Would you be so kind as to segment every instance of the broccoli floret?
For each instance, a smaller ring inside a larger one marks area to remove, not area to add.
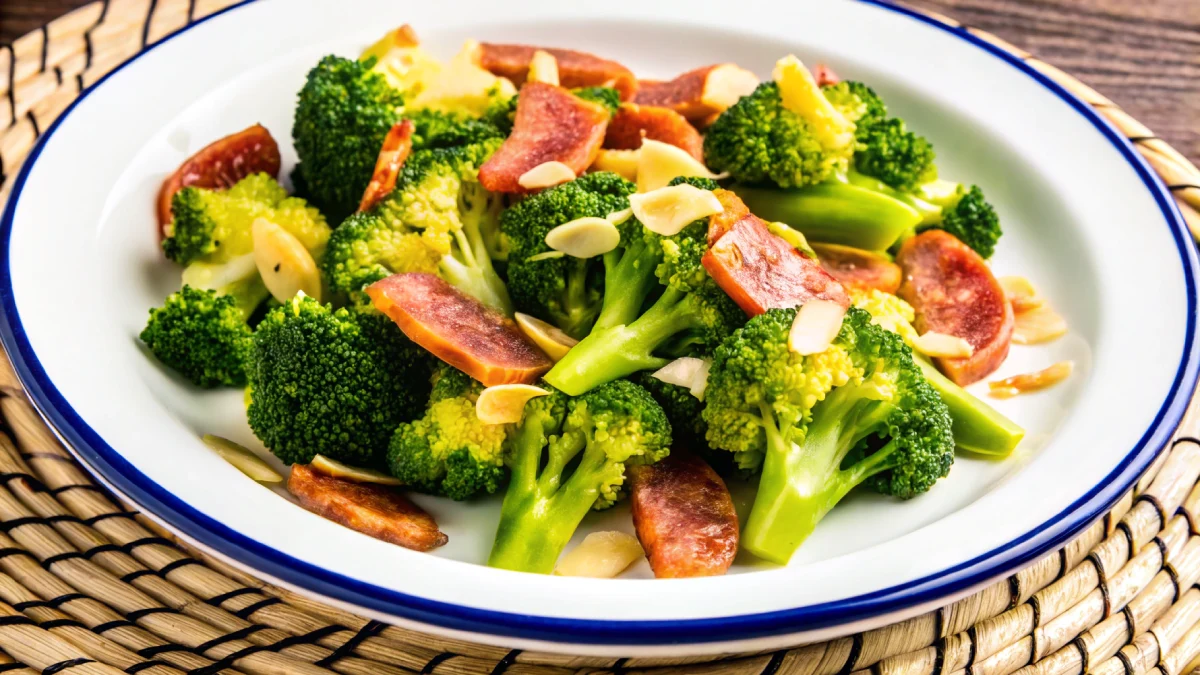
[[[719,171],[727,171],[736,181],[753,184],[773,184],[780,187],[797,187],[821,182],[846,169],[854,144],[839,148],[826,147],[820,140],[811,121],[785,107],[777,83],[770,81],[761,84],[750,94],[743,97],[720,115],[706,131],[704,142],[704,154],[707,165]]]
[[[330,55],[325,57],[308,73],[306,81],[298,96],[293,132],[294,145],[300,161],[291,175],[297,191],[311,200],[333,222],[339,222],[356,209],[371,178],[379,151],[386,134],[399,118],[405,96],[390,85],[384,75],[372,69],[375,58],[359,61]]]
[[[587,101],[602,105],[609,113],[610,116],[615,115],[620,105],[620,97],[618,92],[615,88],[602,86],[593,86],[573,89],[572,93],[578,97]]]
[[[903,120],[887,116],[887,108],[881,98],[865,84],[853,81],[844,81],[824,87],[825,96],[850,119],[856,123],[856,141],[853,159],[854,168],[862,174],[873,177],[900,191],[909,192],[937,178],[933,146],[927,139],[907,129]]]
[[[887,119],[887,109],[882,99],[868,86],[861,82],[850,80],[843,80],[835,84],[826,85],[822,88],[825,96],[836,108],[859,128],[872,126]]]
[[[708,447],[706,442],[707,426],[702,415],[704,403],[693,395],[688,388],[664,382],[656,378],[648,371],[641,371],[631,376],[629,380],[646,389],[664,411],[671,425],[673,438],[676,447],[682,447],[703,455]]]
[[[919,227],[918,230],[929,229],[941,229],[953,235],[986,259],[991,257],[1002,232],[998,215],[978,186],[957,185],[949,197],[936,201],[942,208],[940,221],[929,227]]]
[[[249,425],[259,439],[285,463],[308,463],[317,453],[358,466],[382,466],[390,439],[398,425],[419,415],[426,400],[430,364],[428,354],[409,341],[391,320],[381,314],[343,309],[335,310],[308,297],[299,296],[270,311],[255,330],[248,374],[250,398],[247,410]]]
[[[252,333],[234,297],[220,294],[215,290],[198,289],[185,285],[182,290],[169,296],[162,307],[151,310],[148,323],[140,335],[141,339],[161,362],[179,373],[197,386],[208,388],[223,386],[243,386],[246,382],[246,366],[251,351]]]
[[[705,413],[712,443],[742,456],[762,456],[762,471],[758,493],[742,536],[742,546],[764,559],[784,564],[825,515],[856,486],[863,485],[883,494],[906,499],[924,492],[948,473],[953,460],[954,441],[948,409],[914,363],[910,349],[899,336],[872,324],[869,313],[851,307],[832,346],[820,354],[801,357],[788,349],[786,340],[797,311],[773,309],[753,319],[717,350],[709,380]]]
[[[589,510],[607,508],[620,498],[626,464],[654,463],[668,455],[671,442],[671,428],[664,413],[648,392],[631,382],[622,380],[606,384],[580,397],[570,398],[558,392],[531,400],[525,407],[524,416],[508,445],[511,480],[501,508],[501,517],[488,565],[511,570],[550,574],[560,554]]]
[[[428,272],[437,274],[467,294],[508,314],[512,308],[505,286],[492,265],[487,240],[498,240],[501,199],[481,187],[477,179],[478,168],[502,142],[497,137],[479,143],[413,152],[402,169],[394,190],[378,205],[367,211],[354,214],[333,232],[323,264],[332,289],[359,302],[363,287],[397,272]]]
[[[582,217],[602,217],[629,207],[628,196],[636,190],[634,185],[614,173],[596,172],[529,196],[504,210],[500,219],[501,230],[510,247],[507,270],[508,284],[515,306],[521,311],[550,322],[574,338],[582,338],[590,331],[602,308],[605,269],[610,257],[586,259],[565,256],[548,258],[538,257],[551,252],[545,241],[546,234],[555,227]],[[635,228],[631,225],[624,233],[641,249],[643,244],[640,224]],[[620,292],[639,292],[635,287]]]
[[[503,449],[507,425],[490,425],[482,423],[476,415],[476,402],[483,386],[462,372],[443,364],[435,370],[428,405],[422,418],[399,425],[391,440],[388,452],[388,465],[391,473],[412,488],[464,501],[477,494],[495,492],[504,477]]]
[[[914,354],[914,359],[921,368],[926,379],[946,404],[953,422],[954,439],[959,449],[992,456],[1007,456],[1013,451],[1024,436],[1023,429],[983,401],[974,396],[941,373],[929,360],[918,354]],[[915,315],[913,308],[901,298],[875,290],[851,289],[852,304],[870,313],[873,323],[897,334],[911,347],[918,334],[912,325]]]
[[[460,113],[424,109],[411,112],[405,112],[403,116],[413,121],[414,129],[412,140],[412,150],[443,148],[484,142],[493,139],[502,139],[507,135],[490,122],[472,118]]]
[[[499,96],[493,97],[481,117],[482,121],[489,123],[500,129],[502,133],[506,135],[510,134],[514,125],[518,96]]]
[[[690,185],[699,189],[713,191],[720,189],[720,185],[714,180],[710,178],[693,176],[677,176],[668,183],[668,187],[683,184]]]

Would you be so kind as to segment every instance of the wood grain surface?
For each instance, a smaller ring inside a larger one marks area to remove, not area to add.
[[[1195,162],[1200,163],[1200,0],[919,0],[910,4],[939,12],[995,34],[1065,70],[1114,100]],[[0,43],[7,42],[80,5],[87,0],[0,0]]]

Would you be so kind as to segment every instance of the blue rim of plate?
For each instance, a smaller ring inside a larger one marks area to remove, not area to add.
[[[792,609],[720,618],[640,621],[580,620],[498,612],[434,601],[371,585],[298,560],[248,538],[192,508],[143,475],[94,432],[60,394],[36,358],[16,311],[8,252],[15,211],[24,184],[44,146],[80,102],[112,76],[159,45],[215,17],[256,1],[244,0],[165,36],[110,72],[81,93],[39,139],[18,175],[0,223],[0,305],[3,311],[0,338],[36,407],[85,464],[113,487],[184,536],[247,567],[291,585],[372,612],[451,629],[519,639],[590,645],[657,645],[732,641],[798,633],[876,618],[953,597],[1011,573],[1063,545],[1112,507],[1142,474],[1173,435],[1196,384],[1200,352],[1195,341],[1197,256],[1184,222],[1167,190],[1130,143],[1083,101],[1017,57],[959,28],[883,0],[857,0],[938,28],[998,57],[1037,81],[1075,109],[1113,144],[1131,165],[1156,200],[1181,256],[1188,299],[1187,329],[1182,360],[1174,378],[1173,387],[1148,429],[1123,461],[1100,484],[1038,528],[981,556],[922,578],[860,596]]]

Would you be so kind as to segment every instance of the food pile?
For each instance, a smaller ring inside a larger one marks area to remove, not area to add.
[[[656,577],[722,575],[740,549],[783,565],[831,509],[856,488],[909,500],[949,474],[957,449],[1002,458],[1022,439],[1023,430],[962,387],[985,379],[1002,364],[1013,340],[1033,343],[1059,337],[1066,327],[1024,279],[996,279],[987,263],[1001,235],[1000,219],[980,188],[939,177],[933,145],[894,116],[872,88],[785,56],[767,81],[732,63],[704,66],[667,81],[642,80],[616,61],[577,51],[469,41],[448,63],[433,58],[404,25],[354,59],[328,55],[310,71],[298,96],[292,135],[299,161],[284,188],[278,144],[260,125],[212,143],[184,163],[164,184],[158,201],[163,253],[182,268],[182,288],[152,312],[141,338],[158,360],[198,387],[244,387],[248,424],[267,449],[291,468],[287,489],[306,507],[365,534],[421,551],[447,542],[433,518],[403,495],[413,490],[457,500],[504,492],[489,565],[528,572],[613,576],[646,553]],[[564,550],[589,513],[629,498],[638,540],[619,533],[594,533],[564,557]],[[221,439],[206,440],[258,481],[283,480],[253,454]],[[756,481],[758,495],[740,527],[726,479]],[[997,386],[1002,395],[1050,385],[1070,368],[1059,363],[1054,371]]]

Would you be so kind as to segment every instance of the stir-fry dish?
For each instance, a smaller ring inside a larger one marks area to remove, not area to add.
[[[765,80],[731,62],[704,66],[667,80],[646,80],[615,61],[579,51],[470,41],[446,63],[433,58],[404,25],[354,59],[328,55],[312,68],[297,96],[292,137],[299,161],[282,184],[280,147],[266,128],[256,125],[205,146],[164,182],[157,204],[163,254],[182,269],[182,288],[152,311],[141,338],[156,359],[199,388],[244,387],[248,426],[289,471],[286,488],[305,508],[373,537],[423,552],[447,543],[435,517],[405,496],[410,490],[460,501],[501,492],[499,524],[487,564],[524,572],[613,577],[644,556],[657,577],[723,575],[741,551],[784,565],[831,510],[856,489],[907,501],[949,476],[957,451],[1003,459],[1021,441],[1024,430],[963,387],[988,379],[1006,359],[1011,343],[1035,344],[1061,337],[1068,328],[1027,279],[995,276],[988,262],[1001,236],[1001,218],[978,186],[939,175],[934,145],[892,114],[873,88],[786,55]],[[628,499],[636,535],[598,531],[566,550],[589,514]],[[1070,362],[989,383],[996,398],[1044,388],[1069,376]],[[285,480],[254,452],[207,435],[208,444],[257,481]],[[758,494],[740,520],[725,481],[755,483]]]

